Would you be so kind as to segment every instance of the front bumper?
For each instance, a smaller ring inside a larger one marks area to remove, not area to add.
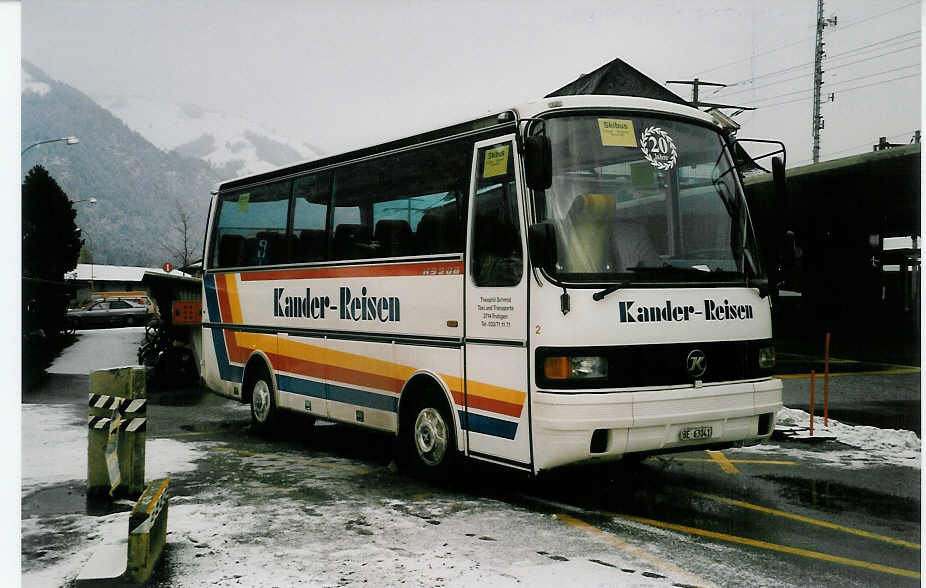
[[[770,378],[752,382],[725,383],[654,390],[582,393],[555,393],[540,391],[534,393],[532,410],[535,471],[586,461],[619,459],[625,453],[673,451],[728,444],[751,444],[769,438],[774,428],[774,416],[782,405],[781,397],[782,383],[778,380]],[[691,441],[680,440],[680,430],[695,427],[711,427],[711,438]]]

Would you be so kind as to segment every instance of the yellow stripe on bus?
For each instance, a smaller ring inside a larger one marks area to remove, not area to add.
[[[250,349],[258,349],[266,351],[276,349],[277,343],[277,337],[274,335],[257,333],[243,332],[233,332],[231,334],[238,346]]]
[[[269,334],[242,332],[231,332],[232,336],[237,345],[249,349],[276,350],[279,355],[296,359],[303,359],[327,366],[361,372],[372,375],[391,378],[405,382],[418,370],[411,366],[343,351],[329,349],[319,346]],[[523,406],[526,398],[526,392],[475,381],[468,381],[468,393],[473,396]],[[463,392],[463,379],[445,374],[439,374],[451,391]],[[230,302],[233,293],[229,287]]]
[[[225,277],[229,306],[232,314],[232,322],[235,324],[243,324],[243,320],[237,281],[238,274],[226,274]]]
[[[323,353],[324,363],[333,367],[362,371],[370,374],[407,380],[414,373],[415,369],[401,364],[339,350],[328,349]]]
[[[523,405],[526,396],[526,392],[497,386],[481,382],[469,381],[467,387],[467,394],[518,405]]]

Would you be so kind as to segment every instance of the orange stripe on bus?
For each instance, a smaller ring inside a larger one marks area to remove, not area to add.
[[[522,405],[518,405],[479,396],[469,395],[467,399],[469,408],[484,410],[517,418],[521,417]]]
[[[321,379],[325,378],[326,365],[321,363],[306,360],[278,354],[269,354],[270,359],[273,366],[276,370]]]
[[[238,345],[235,331],[225,330],[223,332],[226,344],[229,360],[236,363],[243,364],[247,361],[250,353],[249,349]]]
[[[264,281],[298,279],[384,277],[405,276],[463,275],[463,263],[458,261],[436,263],[432,262],[397,264],[371,265],[306,269],[276,270],[257,272],[241,272],[241,281]]]
[[[349,369],[332,366],[328,365],[326,373],[328,379],[340,383],[351,384],[388,391],[397,394],[401,392],[404,382],[390,377]]]
[[[233,322],[232,314],[229,303],[226,281],[228,274],[223,275],[217,275],[215,280],[220,310],[221,320],[224,322]]]
[[[307,377],[326,380],[339,384],[350,384],[400,394],[406,379],[388,374],[407,375],[414,371],[412,367],[341,351],[326,349],[313,345],[281,340],[278,351],[268,353],[272,365],[276,370]],[[468,392],[464,397],[462,379],[441,374],[442,379],[448,384],[455,405],[464,406],[517,418],[521,415],[526,394],[522,391],[500,387],[481,382],[469,381]],[[227,329],[223,331],[230,361],[243,365],[248,359],[252,349],[265,348],[261,340],[275,336],[250,333],[240,333]],[[325,361],[312,361],[302,358],[309,355],[320,357]],[[356,369],[363,366],[369,369]]]

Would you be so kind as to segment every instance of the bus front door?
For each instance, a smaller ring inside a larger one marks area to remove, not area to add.
[[[470,455],[497,460],[512,465],[532,466],[528,390],[527,303],[527,270],[520,194],[523,190],[517,164],[514,135],[475,143],[470,199],[466,263],[465,320],[465,410],[460,416]]]

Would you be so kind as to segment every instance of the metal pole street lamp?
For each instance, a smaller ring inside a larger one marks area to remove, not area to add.
[[[33,143],[22,150],[21,155],[33,147],[42,144],[54,142],[59,142],[64,141],[68,145],[73,145],[79,143],[79,139],[75,136],[69,136],[65,137],[40,141]]]

